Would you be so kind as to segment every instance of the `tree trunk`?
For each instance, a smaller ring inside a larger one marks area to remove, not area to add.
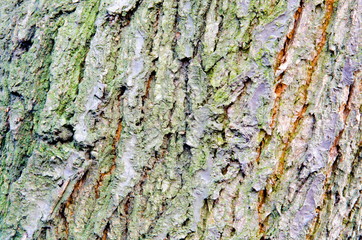
[[[2,0],[0,10],[0,160],[0,239],[243,239],[361,239],[362,235],[362,180],[361,143],[362,64],[361,38],[362,4],[361,0],[144,0]]]

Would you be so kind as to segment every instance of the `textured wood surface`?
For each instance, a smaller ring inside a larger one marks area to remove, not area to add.
[[[125,0],[2,0],[0,9],[0,239],[240,239],[276,240],[301,239],[360,239],[362,235],[362,215],[361,206],[362,182],[361,143],[362,63],[361,38],[362,4],[360,0]]]

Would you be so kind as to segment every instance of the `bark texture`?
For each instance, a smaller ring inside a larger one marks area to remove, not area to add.
[[[316,239],[320,240],[343,239],[362,239],[362,180],[361,145],[362,61],[361,40],[362,0],[85,0],[1,0],[0,13],[0,239],[237,239]]]

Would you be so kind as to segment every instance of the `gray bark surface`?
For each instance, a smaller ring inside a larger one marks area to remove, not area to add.
[[[362,239],[362,181],[361,144],[362,62],[361,39],[362,4],[361,0],[131,0],[2,0],[0,9],[0,239],[217,239],[258,239],[262,240],[316,239]]]

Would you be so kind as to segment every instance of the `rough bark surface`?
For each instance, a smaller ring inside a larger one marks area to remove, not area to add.
[[[1,0],[0,13],[0,239],[279,239],[362,239],[362,180],[361,145],[362,61],[361,40],[362,0],[59,0]]]

